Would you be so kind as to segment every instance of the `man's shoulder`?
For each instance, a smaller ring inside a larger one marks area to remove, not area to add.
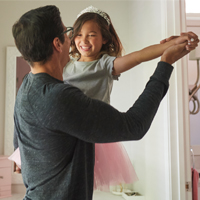
[[[58,99],[73,95],[76,95],[78,93],[79,95],[80,91],[82,93],[79,88],[73,86],[66,82],[67,83],[61,83],[53,84],[51,87],[50,85],[51,89],[51,93],[53,93],[56,99]]]
[[[76,91],[78,89],[71,85],[55,78],[47,74],[43,73],[39,74],[36,75],[33,79],[28,81],[26,85],[25,83],[25,90],[27,91],[27,95],[32,98],[34,99],[39,97],[48,100],[46,99],[51,99],[51,101],[56,101],[61,98],[70,94]]]

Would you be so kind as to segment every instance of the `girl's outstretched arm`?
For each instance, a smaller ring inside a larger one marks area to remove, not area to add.
[[[186,41],[191,45],[186,45],[187,50],[191,50],[192,48],[196,47],[196,45],[195,41],[198,40],[198,36],[195,34],[191,32],[187,32],[189,33],[185,33],[178,37],[177,36],[173,36],[169,38],[165,39],[167,40],[165,41],[160,44],[152,45],[145,48],[141,50],[134,52],[133,52],[122,57],[115,58],[113,70],[113,75],[117,75],[128,70],[141,63],[147,61],[154,59],[162,55],[165,50],[171,46],[186,42]]]

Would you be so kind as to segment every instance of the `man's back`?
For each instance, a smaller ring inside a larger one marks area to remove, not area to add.
[[[62,132],[58,126],[62,121],[65,109],[59,106],[60,99],[64,99],[68,97],[62,97],[61,90],[66,90],[70,91],[71,86],[62,84],[64,83],[44,73],[33,75],[31,72],[25,79],[18,93],[15,108],[15,135],[17,133],[22,163],[22,174],[24,183],[27,189],[27,191],[25,199],[39,200],[42,199],[48,200],[53,199],[92,199],[93,179],[94,153],[94,145],[80,140],[64,132]],[[82,184],[80,186],[78,182],[72,180],[77,180],[80,179]],[[86,161],[90,160],[89,165],[85,165]],[[15,140],[15,148],[18,146]]]

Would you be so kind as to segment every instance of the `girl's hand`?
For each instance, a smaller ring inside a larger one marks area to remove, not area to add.
[[[181,37],[179,36],[171,36],[171,37],[164,39],[160,41],[160,44],[163,44],[167,42],[176,38]]]
[[[186,42],[187,42],[186,46],[184,47],[189,51],[190,51],[194,49],[197,45],[197,44],[199,41],[198,37],[195,33],[191,32],[187,32],[185,33],[181,33],[181,36],[172,36],[161,41],[160,40],[160,44],[163,44],[170,41],[172,42],[173,41],[176,46],[176,44],[180,44]]]
[[[18,174],[22,173],[21,172],[21,169],[19,168],[15,162],[14,163],[14,172]]]

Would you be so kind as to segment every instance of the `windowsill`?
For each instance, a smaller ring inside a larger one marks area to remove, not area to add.
[[[186,19],[189,20],[200,20],[200,13],[186,13]]]

